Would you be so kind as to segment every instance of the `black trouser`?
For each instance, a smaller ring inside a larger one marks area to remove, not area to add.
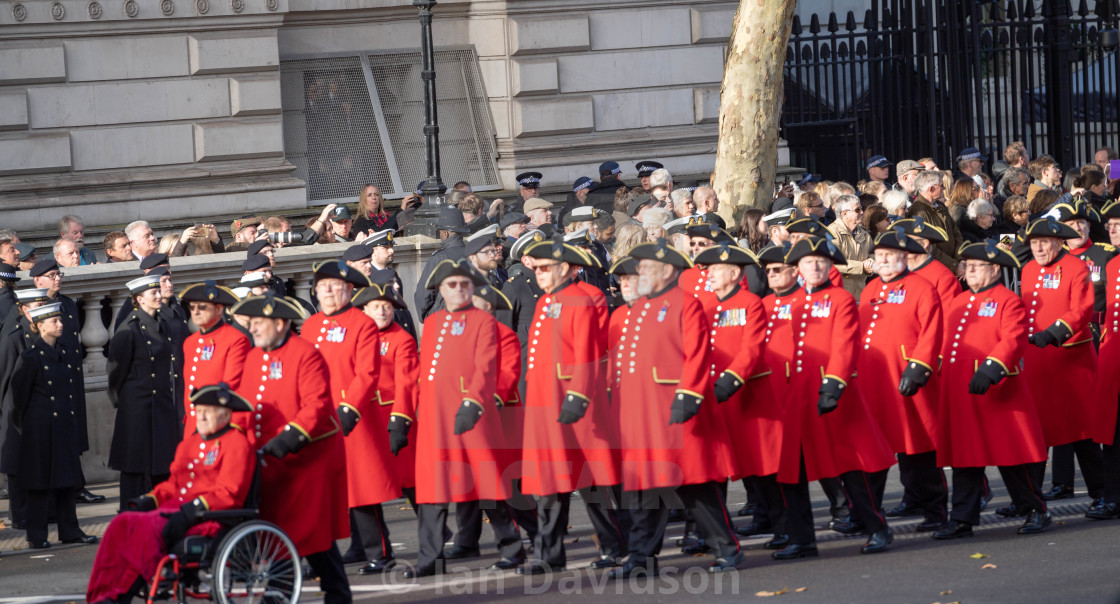
[[[980,521],[980,500],[984,494],[984,467],[953,468],[952,485],[952,509],[950,519],[976,526]],[[1047,509],[1042,496],[1037,466],[1044,465],[1044,461],[1037,464],[1022,464],[1011,466],[1002,466],[998,468],[1013,504],[1017,510],[1029,512],[1035,510],[1045,513]]]
[[[744,479],[748,486],[748,492],[753,493],[755,507],[752,521],[759,524],[771,523],[774,534],[784,534],[786,530],[785,525],[785,508],[781,488],[778,482],[776,473],[766,476],[755,476]]]
[[[119,505],[121,511],[128,511],[128,502],[133,499],[151,492],[154,486],[168,479],[170,474],[152,475],[143,473],[123,472],[120,473],[120,483],[119,487],[120,499]]]
[[[539,497],[536,516],[539,523],[534,542],[534,559],[554,570],[566,567],[566,553],[563,542],[569,518],[571,493],[557,493]],[[615,511],[616,504],[611,502],[612,487],[600,487],[592,486],[580,492],[599,542],[600,554],[618,559],[628,554],[627,536]]]
[[[944,471],[937,465],[936,450],[917,454],[909,454],[901,453],[897,455],[900,479],[910,499],[903,500],[923,509],[926,522],[945,522],[948,518],[948,489]]]
[[[76,489],[71,487],[43,490],[30,490],[26,491],[27,505],[27,540],[32,543],[38,543],[47,541],[48,535],[48,517],[53,508],[57,515],[58,535],[60,541],[76,540],[84,535],[79,526],[74,498]]]
[[[1052,447],[1052,481],[1054,486],[1063,485],[1072,488],[1074,484],[1074,473],[1073,462],[1075,455],[1079,465],[1090,497],[1094,498],[1100,497],[1104,482],[1101,452],[1101,448],[1090,440],[1086,439],[1063,445]]]
[[[730,558],[739,552],[739,543],[725,505],[719,483],[709,482],[697,484],[684,485],[675,489],[668,488],[624,492],[624,506],[630,511],[631,523],[628,540],[630,552],[630,562],[640,565],[660,552],[670,508],[689,510],[694,520],[700,537],[716,552],[717,557]]]
[[[9,504],[11,519],[13,523],[21,523],[27,521],[27,492],[20,483],[18,476],[14,475],[7,475],[9,495]]]
[[[417,569],[432,565],[443,556],[444,536],[447,528],[446,523],[449,504],[418,504],[418,523],[419,555]],[[479,501],[455,503],[457,507],[465,505],[485,511],[495,535],[500,556],[507,559],[516,560],[524,556],[520,533],[510,516],[507,504],[503,501],[483,500]],[[477,548],[477,535],[474,542]]]
[[[837,478],[822,478],[817,482],[823,490],[830,503],[830,512],[833,519],[838,520],[844,520],[850,518],[850,504],[845,494],[841,481]]]
[[[479,501],[469,501],[455,503],[455,513],[457,529],[454,535],[454,546],[464,549],[478,550],[482,531],[482,519],[483,511],[480,507]],[[537,522],[535,509],[532,513],[532,530],[521,525],[511,505],[504,501],[496,503],[503,508],[503,512],[509,521],[513,523],[515,532],[524,528],[529,535],[535,535]],[[487,515],[493,523],[492,509],[487,509]]]
[[[305,556],[308,563],[319,578],[320,588],[324,594],[324,603],[329,604],[349,604],[352,600],[350,586],[345,571],[341,555],[336,544],[332,543],[331,547],[327,550]]]
[[[381,503],[350,508],[351,543],[350,551],[362,550],[367,560],[371,561],[392,559],[394,556],[389,531],[384,518],[384,512]]]
[[[800,481],[795,484],[780,483],[787,512],[787,528],[792,544],[807,545],[815,543],[815,534],[812,507],[803,455],[800,464]],[[853,520],[862,524],[866,533],[872,534],[881,530],[887,526],[885,519],[879,512],[875,504],[875,494],[871,483],[864,472],[856,470],[844,473],[839,476],[843,491],[850,505]]]
[[[538,529],[537,506],[533,499],[523,493],[521,489],[521,479],[514,479],[512,483],[513,493],[507,502],[513,519],[520,529],[524,530],[529,538],[535,541]]]

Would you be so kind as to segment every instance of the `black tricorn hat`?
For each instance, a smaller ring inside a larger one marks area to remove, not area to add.
[[[425,285],[425,289],[438,289],[440,284],[446,279],[453,276],[465,276],[470,278],[477,288],[488,284],[485,278],[466,258],[461,258],[457,259],[446,259],[437,264],[432,271]]]
[[[230,307],[238,303],[238,297],[228,288],[216,284],[214,281],[209,280],[204,282],[192,284],[185,287],[180,293],[179,298],[181,302],[206,302]]]
[[[757,255],[757,259],[760,266],[776,263],[781,264],[787,264],[786,258],[792,246],[787,242],[780,244],[771,244],[761,249]]]
[[[235,392],[224,381],[217,384],[204,386],[190,395],[190,402],[196,406],[203,405],[223,407],[235,412],[247,412],[252,411],[252,405],[244,398]]]
[[[724,242],[716,246],[709,247],[698,254],[693,260],[697,264],[705,265],[718,264],[727,264],[739,266],[754,265],[758,265],[758,260],[752,252],[735,245]]]
[[[669,264],[675,267],[685,269],[690,268],[694,265],[689,258],[667,242],[664,238],[660,238],[655,242],[644,242],[635,246],[630,250],[629,255],[636,260],[646,259]]]
[[[1035,238],[1044,237],[1053,237],[1061,239],[1075,239],[1081,236],[1079,233],[1069,226],[1057,220],[1052,216],[1046,216],[1032,222],[1027,226],[1023,238],[1024,242],[1028,242]]]
[[[887,231],[879,234],[874,241],[873,249],[894,249],[917,254],[923,254],[927,251],[906,233],[904,228],[898,227],[893,227]]]
[[[624,257],[617,259],[611,267],[610,266],[608,273],[616,275],[638,275],[638,262],[633,258],[625,255]]]
[[[379,300],[383,300],[392,303],[396,308],[407,309],[406,303],[391,284],[380,285],[376,284],[371,285],[360,289],[355,292],[351,299],[351,304],[357,308],[361,308],[372,301]]]
[[[810,236],[797,242],[791,248],[786,258],[786,262],[790,264],[795,264],[801,259],[808,256],[820,256],[828,259],[835,263],[846,263],[846,259],[836,246],[829,239],[820,237],[814,237]]]
[[[315,264],[313,267],[314,273],[313,282],[316,283],[321,279],[330,278],[339,279],[358,287],[365,287],[370,284],[369,280],[362,272],[346,264],[345,260],[326,260]]]
[[[473,295],[479,297],[491,304],[493,310],[512,310],[512,305],[507,297],[499,290],[489,285],[485,285],[476,289]]]
[[[598,263],[585,251],[574,245],[563,243],[563,235],[557,234],[551,239],[532,244],[525,249],[524,254],[534,258],[554,260],[558,262],[566,262],[575,266],[597,267]]]
[[[263,317],[277,319],[300,320],[307,318],[306,313],[298,302],[288,297],[279,297],[270,291],[263,295],[246,297],[231,309],[231,314],[253,317]]]
[[[1062,222],[1077,219],[1083,219],[1092,222],[1100,222],[1101,218],[1100,213],[1089,203],[1081,199],[1074,199],[1069,202],[1061,203],[1056,205],[1051,208],[1047,215],[1055,215],[1056,219]]]
[[[1105,204],[1101,211],[1102,218],[1106,220],[1110,218],[1120,218],[1120,199]]]
[[[919,237],[927,240],[931,242],[944,242],[948,241],[948,236],[944,229],[926,222],[924,218],[920,217],[915,217],[898,220],[891,224],[892,227],[901,227],[907,235]]]
[[[808,234],[813,236],[831,238],[832,234],[828,230],[826,226],[814,215],[807,216],[800,216],[793,214],[785,226],[788,232],[793,233],[801,233]]]
[[[696,223],[691,222],[687,228],[687,234],[691,237],[700,237],[708,239],[718,243],[727,242],[732,244],[736,243],[733,237],[718,225],[712,222],[708,222],[701,217]]]
[[[966,259],[979,260],[1007,267],[1017,268],[1021,267],[1021,264],[1014,254],[997,246],[994,242],[989,240],[984,242],[966,243],[961,246],[958,251],[958,255],[962,260]]]

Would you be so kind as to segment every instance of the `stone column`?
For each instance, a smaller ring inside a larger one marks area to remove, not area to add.
[[[104,294],[98,293],[88,293],[83,296],[85,318],[84,325],[79,335],[83,346],[86,352],[86,357],[82,364],[86,376],[104,373],[106,364],[105,358],[103,354],[104,346],[109,342],[109,333],[103,323],[101,315],[103,306]]]

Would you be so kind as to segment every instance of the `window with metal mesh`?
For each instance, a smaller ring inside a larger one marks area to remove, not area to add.
[[[295,175],[307,182],[308,199],[312,204],[354,200],[365,183],[375,183],[386,197],[398,197],[415,190],[417,184],[427,177],[424,100],[419,51],[337,56],[300,57],[280,61],[285,155],[297,168]],[[435,54],[437,99],[442,179],[448,184],[461,180],[469,181],[476,190],[499,187],[493,126],[474,48],[437,50]]]

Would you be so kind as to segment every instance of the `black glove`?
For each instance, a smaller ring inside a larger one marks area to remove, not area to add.
[[[278,459],[282,459],[286,455],[297,452],[307,444],[307,438],[298,430],[294,428],[289,424],[275,437],[270,440],[263,448],[264,452]]]
[[[562,424],[572,424],[582,419],[588,407],[589,402],[587,399],[568,393],[561,407],[560,413],[557,421]]]
[[[977,395],[982,395],[986,393],[991,386],[1000,382],[1006,374],[1001,365],[990,360],[986,360],[980,364],[977,370],[969,384],[969,393]]]
[[[1046,329],[1036,333],[1028,337],[1028,342],[1040,348],[1052,345],[1059,346],[1074,335],[1066,327],[1065,325],[1059,322],[1056,322]]]
[[[834,378],[825,377],[819,389],[818,410],[819,415],[822,416],[836,410],[838,403],[838,399],[842,396],[845,386],[841,381]]]
[[[147,495],[143,495],[129,500],[127,504],[128,509],[142,512],[155,510],[157,506],[155,499]]]
[[[743,384],[741,380],[731,373],[723,371],[715,383],[714,389],[716,400],[721,403],[726,401],[740,389]]]
[[[899,392],[904,396],[913,396],[920,388],[925,386],[931,375],[931,371],[923,365],[911,361],[903,372],[898,387]]]
[[[196,524],[202,520],[202,514],[207,511],[205,506],[200,499],[197,498],[185,503],[180,506],[180,512],[182,512],[190,525]]]
[[[399,451],[408,445],[408,434],[410,430],[412,422],[402,416],[396,415],[392,415],[389,420],[388,431],[390,435],[390,451],[394,456],[398,455]]]
[[[454,431],[454,435],[461,435],[473,429],[481,418],[483,411],[482,406],[472,401],[464,400],[455,416]]]
[[[342,431],[344,436],[348,436],[356,426],[361,418],[357,411],[346,405],[339,405],[337,411]]]
[[[698,412],[703,399],[688,393],[678,392],[671,406],[671,410],[670,425],[677,424],[681,424],[693,418]]]
[[[167,513],[161,514],[169,520],[164,527],[161,534],[165,544],[170,548],[175,544],[182,540],[191,524],[186,515],[182,510],[174,513]]]
[[[1044,330],[1031,335],[1028,338],[1029,343],[1035,345],[1036,347],[1043,348],[1057,343],[1057,338],[1047,330]]]

